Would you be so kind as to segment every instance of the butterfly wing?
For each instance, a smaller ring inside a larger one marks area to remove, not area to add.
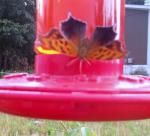
[[[91,39],[92,41],[91,47],[86,56],[87,59],[98,60],[109,60],[122,58],[124,57],[126,53],[125,52],[122,48],[121,43],[120,41],[116,41],[114,40],[116,36],[116,34],[113,30],[113,27],[96,27],[96,28],[93,34]]]
[[[43,47],[48,50],[53,50],[59,52],[60,54],[64,54],[74,56],[76,56],[77,52],[76,53],[76,48],[72,42],[64,38],[59,31],[60,30],[54,29],[53,29],[45,36],[40,36],[39,39],[41,42]]]
[[[92,47],[91,51],[90,49],[86,56],[87,59],[98,60],[110,60],[123,58],[126,54],[126,50],[125,52],[121,47],[121,43],[118,41],[113,41],[112,43],[106,46],[103,46],[95,45],[93,49]]]
[[[114,59],[118,58],[122,58],[126,56],[125,55],[127,54],[127,51],[123,48],[122,47],[121,42],[117,40],[114,41],[108,45],[107,44],[107,48],[114,52],[114,57],[113,55]]]
[[[68,19],[62,22],[61,23],[61,30],[65,37],[70,40],[77,46],[79,45],[81,41],[85,38],[86,30],[86,23],[81,21],[81,20],[76,19],[76,18],[70,15]]]
[[[106,45],[110,43],[115,39],[116,35],[116,33],[114,31],[112,26],[110,27],[96,27],[91,39],[94,44],[98,44],[102,46]]]

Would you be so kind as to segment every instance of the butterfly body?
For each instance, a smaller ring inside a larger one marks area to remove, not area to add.
[[[77,56],[81,59],[85,58],[87,53],[88,53],[90,45],[90,41],[86,38],[87,39],[84,39],[81,41],[80,42],[77,46],[77,54],[78,52]]]

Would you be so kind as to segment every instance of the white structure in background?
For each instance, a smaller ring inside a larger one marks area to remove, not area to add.
[[[138,74],[146,73],[145,72],[149,75],[150,75],[150,66],[148,65],[124,65],[124,74],[129,75],[135,73],[137,71],[142,71]]]
[[[148,13],[147,18],[147,22],[148,20],[147,24],[143,24],[146,25],[147,25],[148,32],[147,33],[147,61],[146,65],[149,65],[150,67],[150,4],[149,6],[147,5],[148,6],[142,5],[126,5],[126,9],[138,10],[138,11],[142,10],[140,11],[146,11]],[[149,1],[150,3],[150,0],[146,0]]]
[[[147,63],[144,65],[132,65],[132,61],[133,61],[132,58],[129,58],[128,62],[131,63],[131,65],[125,65],[124,68],[124,72],[125,74],[129,74],[133,73],[138,70],[141,70],[142,72],[142,68],[144,70],[150,75],[150,0],[145,0],[145,5],[126,5],[126,10],[128,9],[138,11],[140,12],[141,11],[147,12],[146,17],[147,20],[146,21],[148,22],[143,25],[147,25],[147,30],[148,28],[147,35]]]
[[[150,0],[145,0],[145,5],[150,5]]]

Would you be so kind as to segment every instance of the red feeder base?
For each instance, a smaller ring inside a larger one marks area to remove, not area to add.
[[[122,75],[123,71],[123,66],[124,60],[122,59],[120,59],[105,61],[81,60],[77,58],[59,54],[60,55],[36,55],[35,62],[36,62],[35,67],[35,73],[39,74],[43,74],[56,75],[62,75],[67,76],[78,75],[82,73],[84,75],[93,75],[112,76],[117,76]]]
[[[24,74],[9,75],[4,77],[4,79],[0,80],[0,111],[7,113],[21,116],[38,118],[47,119],[62,120],[85,121],[111,121],[126,120],[145,119],[150,117],[150,78],[135,76],[108,77],[96,76],[59,76],[37,75],[31,75],[23,73]]]

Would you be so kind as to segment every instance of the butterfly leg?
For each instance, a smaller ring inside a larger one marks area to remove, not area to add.
[[[93,64],[86,58],[84,58],[84,61],[90,66]]]
[[[81,58],[76,58],[74,59],[69,62],[68,62],[67,66],[71,66],[72,65],[77,61],[79,61],[79,70],[80,74],[83,74],[83,63],[86,62],[90,67],[92,64],[88,59],[84,58],[80,59]]]
[[[80,59],[78,58],[76,58],[74,59],[69,62],[68,62],[67,66],[71,66],[72,65],[77,61]]]
[[[83,63],[86,62],[90,67],[92,64],[88,59],[84,58],[80,60],[79,68],[80,74],[83,74]]]
[[[79,70],[80,74],[83,74],[83,61],[85,60],[81,59],[79,65]]]

